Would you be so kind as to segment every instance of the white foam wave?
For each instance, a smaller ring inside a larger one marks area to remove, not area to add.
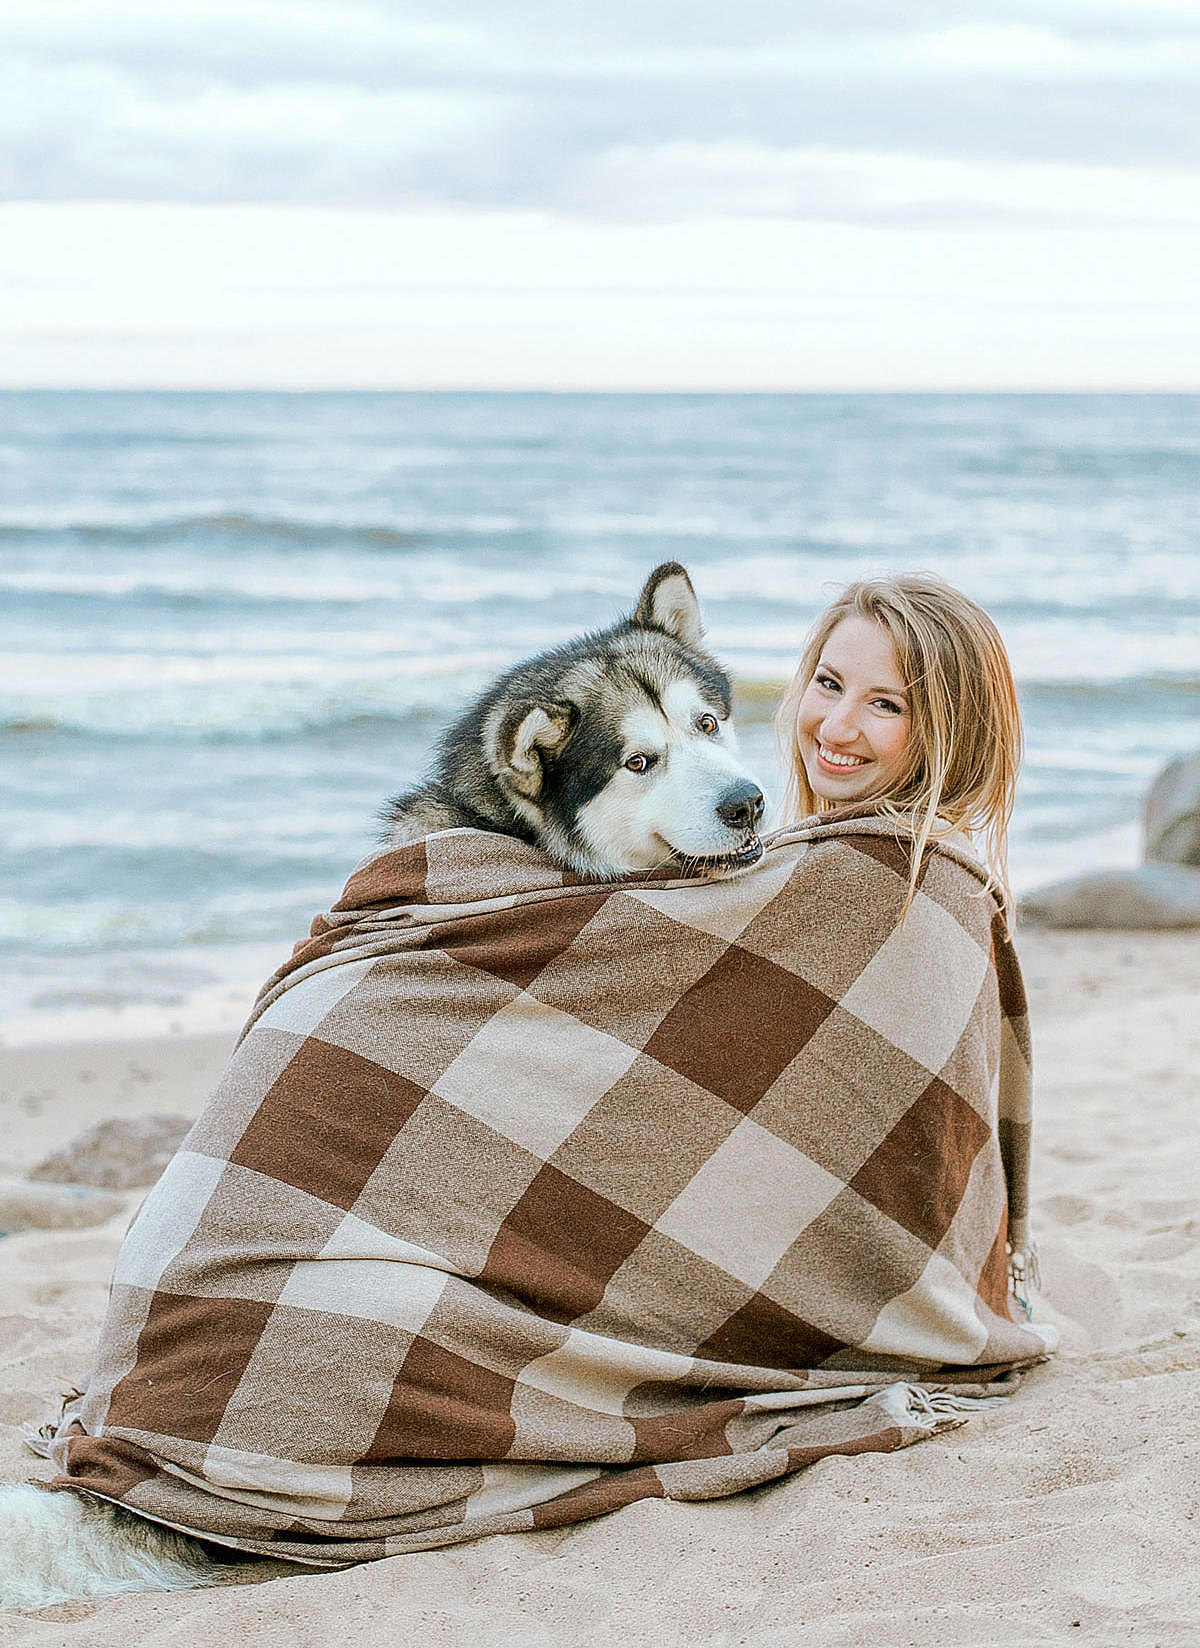
[[[0,964],[0,1045],[20,1046],[79,1041],[222,1033],[232,1037],[246,1020],[258,989],[285,957],[289,946],[273,941],[266,943],[198,947],[184,950],[168,948],[39,959],[22,957],[20,965]]]
[[[210,899],[163,896],[157,900],[82,889],[74,900],[0,898],[0,948],[30,954],[54,951],[72,953],[133,949],[155,945],[193,946],[232,943],[240,939],[267,940],[306,933],[308,920],[336,891],[331,882],[312,877],[307,884],[298,882],[285,891],[248,882]]]
[[[344,660],[284,657],[230,658],[137,656],[58,659],[28,655],[14,659],[14,677],[0,693],[0,724],[13,731],[66,730],[98,736],[157,737],[275,736],[297,734],[355,720],[438,718],[484,685],[503,659],[475,652],[452,658],[432,655],[359,661],[352,670]]]
[[[348,843],[360,844],[370,821],[364,807],[331,805],[318,811],[290,801],[268,812],[260,797],[225,796],[209,809],[147,810],[133,806],[93,805],[51,813],[18,807],[4,809],[3,847],[7,854],[61,853],[102,850],[125,854],[222,854],[228,863],[236,856],[251,861],[259,854],[277,867],[322,860],[336,865],[353,852]]]
[[[625,578],[593,565],[485,566],[464,558],[423,553],[396,564],[385,559],[356,566],[344,556],[314,556],[302,562],[263,554],[251,564],[227,564],[210,557],[203,564],[139,558],[106,566],[14,566],[0,571],[0,591],[46,597],[105,597],[123,600],[158,599],[212,604],[218,610],[240,601],[258,603],[287,612],[294,608],[340,606],[381,610],[390,606],[420,625],[442,608],[476,608],[486,624],[488,603],[514,603],[524,607],[576,602],[580,597],[599,597],[632,606],[643,571]],[[561,639],[564,625],[559,616],[556,634]]]
[[[76,535],[88,538],[128,533],[139,538],[236,535],[268,540],[273,536],[295,539],[328,536],[386,542],[447,533],[488,536],[513,531],[523,524],[521,516],[508,512],[393,513],[351,517],[313,501],[302,515],[292,513],[293,499],[280,498],[274,506],[266,499],[260,512],[253,513],[231,510],[219,499],[184,500],[175,495],[170,513],[164,513],[162,501],[156,498],[142,505],[105,505],[97,498],[85,516],[74,507],[43,500],[25,507],[8,505],[0,524],[0,535]],[[355,453],[356,466],[369,472],[372,466],[361,462],[361,453]]]
[[[1121,684],[1144,684],[1148,689],[1172,679],[1192,683],[1200,673],[1200,636],[1188,632],[1134,631],[1100,623],[1082,633],[1067,622],[1037,620],[1007,624],[1005,638],[1017,685],[1078,686],[1082,692]],[[788,681],[795,669],[807,631],[805,627],[769,620],[709,627],[709,642],[736,678],[764,681]]]
[[[409,722],[423,738],[430,724],[444,722],[514,659],[509,649],[497,644],[452,654],[423,651],[406,656],[387,652],[354,658],[287,651],[239,655],[95,654],[91,655],[13,654],[6,661],[7,678],[0,690],[0,727],[15,734],[61,730],[94,736],[204,738],[299,735],[357,721]],[[1061,689],[1076,702],[1072,725],[1093,698],[1098,709],[1120,690],[1130,703],[1173,689],[1183,710],[1196,680],[1196,647],[1191,637],[1105,634],[1095,640],[1044,627],[1037,631],[1009,633],[1018,686],[1029,688],[1030,703]],[[738,681],[760,691],[779,692],[795,668],[804,632],[766,623],[711,631],[710,641]],[[551,637],[530,636],[520,655],[533,653]]]

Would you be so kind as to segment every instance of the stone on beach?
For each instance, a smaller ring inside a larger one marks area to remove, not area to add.
[[[1176,864],[1153,863],[1130,869],[1101,870],[1073,877],[1037,890],[1022,900],[1018,909],[1022,919],[1041,926],[1074,929],[1146,929],[1161,930],[1200,927],[1200,870]]]
[[[1146,798],[1144,863],[1136,869],[1115,869],[1090,872],[1039,888],[1019,901],[1019,916],[1035,925],[1061,929],[1164,930],[1200,927],[1200,751],[1173,759],[1155,779]]]
[[[151,1185],[158,1179],[191,1125],[187,1118],[172,1113],[105,1119],[76,1136],[70,1143],[47,1158],[29,1173],[30,1180],[101,1187],[114,1191]]]
[[[34,1183],[22,1179],[4,1178],[0,1180],[0,1235],[10,1235],[29,1230],[59,1230],[91,1227],[105,1222],[124,1206],[124,1196],[87,1185]]]
[[[1148,861],[1200,867],[1200,751],[1174,760],[1156,777],[1147,797],[1145,816],[1145,856]]]

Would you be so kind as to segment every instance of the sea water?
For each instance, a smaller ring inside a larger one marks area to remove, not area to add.
[[[439,729],[496,672],[520,657],[628,612],[649,569],[665,558],[687,565],[703,603],[711,643],[743,687],[742,750],[770,794],[779,790],[769,716],[813,618],[841,584],[872,571],[926,568],[943,574],[988,608],[1006,638],[1021,691],[1028,742],[1011,847],[1019,890],[1086,866],[1136,861],[1144,790],[1168,758],[1200,743],[1200,396],[862,396],[27,392],[0,394],[0,749],[0,1011],[9,1040],[134,1026],[193,1028],[242,1018],[256,978],[268,973],[373,844],[382,800],[420,777]]]

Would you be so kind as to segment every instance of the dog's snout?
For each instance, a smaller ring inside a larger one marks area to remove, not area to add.
[[[749,832],[756,828],[763,815],[765,805],[764,796],[756,784],[746,781],[729,790],[716,807],[717,816],[729,829]]]

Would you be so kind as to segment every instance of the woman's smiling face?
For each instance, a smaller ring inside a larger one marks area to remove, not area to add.
[[[797,741],[811,790],[823,800],[839,804],[886,795],[904,774],[911,727],[910,702],[897,663],[891,637],[877,622],[852,614],[838,622],[826,642],[817,665],[801,699],[797,716]]]

